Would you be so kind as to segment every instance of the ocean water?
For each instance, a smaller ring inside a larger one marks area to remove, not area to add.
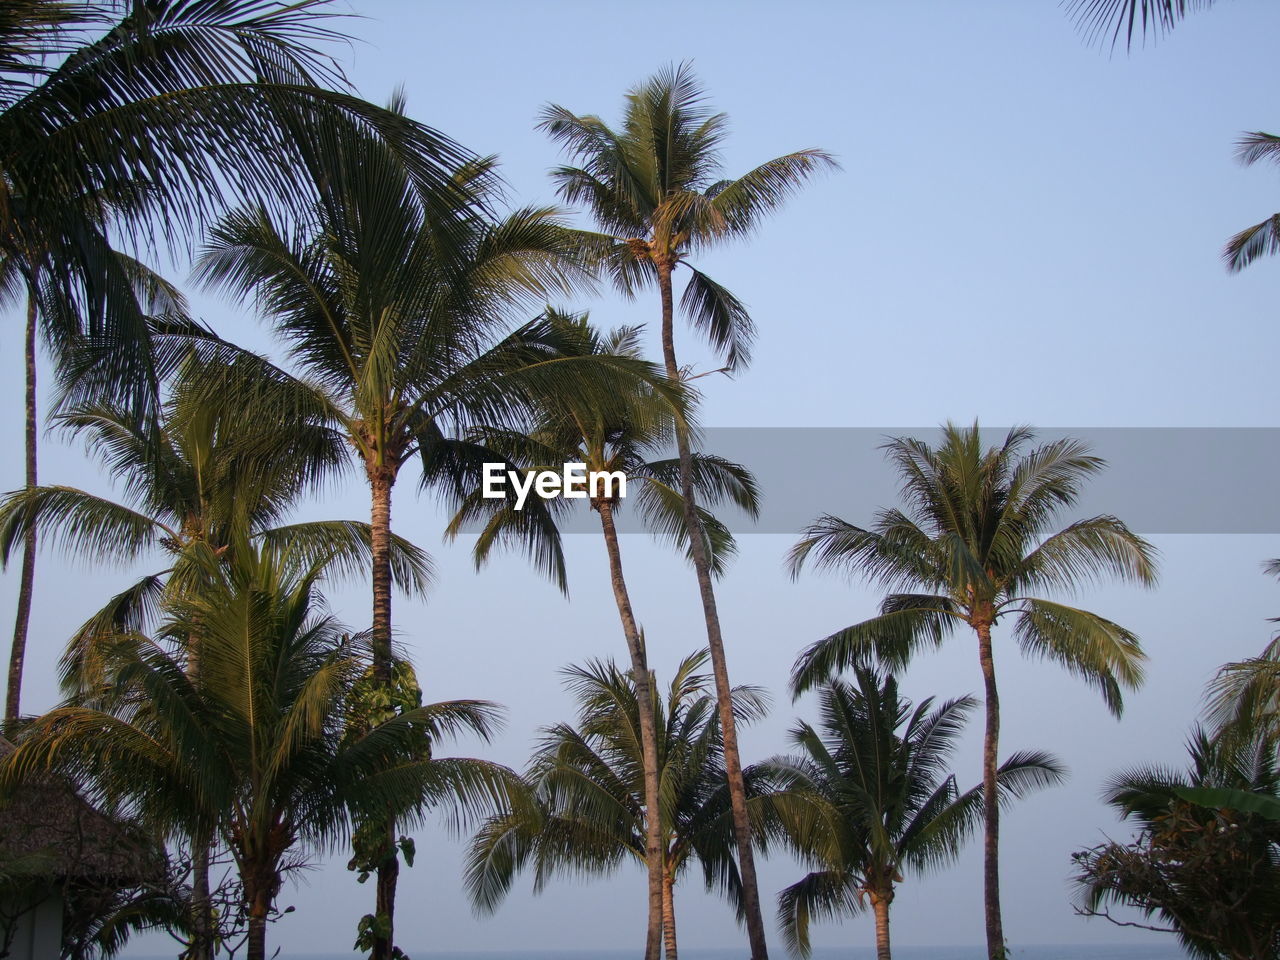
[[[1185,956],[1171,936],[1167,943],[1132,945],[1107,944],[1014,946],[1011,950],[1012,960],[1184,960]],[[637,950],[573,950],[554,950],[440,952],[425,950],[408,950],[411,960],[636,960],[642,953]],[[984,960],[986,953],[983,945],[949,946],[903,946],[893,947],[894,960]],[[871,946],[860,945],[841,948],[815,948],[812,960],[874,960],[876,950]],[[680,960],[746,960],[748,954],[745,948],[681,948]],[[281,960],[353,960],[353,953],[319,953],[293,952],[283,945],[278,955]],[[781,960],[788,956],[783,949],[775,948],[776,955]],[[138,957],[137,960],[161,960],[160,957]]]

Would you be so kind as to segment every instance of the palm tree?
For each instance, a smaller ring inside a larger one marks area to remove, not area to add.
[[[380,142],[361,136],[334,142],[330,155],[312,169],[322,196],[305,227],[287,231],[265,210],[240,211],[223,219],[213,230],[197,266],[200,279],[253,301],[275,324],[300,372],[298,376],[220,342],[213,349],[235,354],[231,367],[256,389],[275,390],[275,398],[261,407],[289,420],[300,413],[321,418],[345,435],[366,475],[371,497],[372,643],[375,673],[390,683],[392,632],[391,493],[404,465],[417,456],[433,465],[459,428],[477,422],[509,423],[531,393],[586,390],[600,365],[560,363],[539,347],[540,329],[527,326],[511,334],[507,325],[512,307],[586,279],[580,235],[563,227],[552,208],[522,208],[496,220],[484,208],[493,206],[494,160],[471,162],[453,171],[457,199],[477,195],[485,204],[423,199],[398,158]],[[378,872],[378,914],[381,927],[392,931],[397,864],[393,824],[389,824],[385,862]],[[388,960],[394,947],[390,937],[380,938],[374,960]],[[238,389],[232,383],[214,380],[212,390]]]
[[[488,737],[496,717],[496,707],[483,701],[455,701],[410,709],[370,728],[348,722],[361,708],[358,691],[371,666],[369,647],[319,611],[315,585],[324,568],[286,547],[254,547],[241,538],[228,563],[203,544],[193,552],[205,575],[202,588],[172,598],[159,636],[119,635],[108,656],[108,686],[82,704],[69,703],[37,719],[0,770],[0,785],[11,789],[28,777],[54,772],[70,776],[98,803],[123,805],[173,837],[216,832],[232,855],[242,884],[250,960],[266,958],[266,927],[287,868],[307,852],[326,849],[348,836],[351,821],[391,811],[414,820],[441,804],[462,812],[505,802],[515,774],[478,760],[431,757],[432,743],[464,730]],[[186,637],[197,629],[202,637],[199,679],[191,675]]]
[[[125,505],[67,486],[34,487],[13,494],[0,503],[0,561],[7,562],[14,546],[40,528],[64,549],[105,562],[129,562],[156,550],[170,558],[168,569],[148,575],[114,597],[75,633],[63,658],[63,684],[69,696],[82,696],[102,684],[103,644],[110,646],[121,632],[150,632],[164,600],[193,587],[192,550],[201,544],[225,559],[237,530],[248,529],[255,538],[327,559],[331,571],[350,573],[367,563],[371,536],[366,524],[340,521],[279,524],[305,487],[344,462],[343,440],[321,423],[280,423],[258,416],[254,404],[202,398],[186,387],[194,369],[188,365],[186,376],[179,378],[159,422],[138,422],[131,411],[109,401],[64,413],[57,420],[98,452],[127,495]],[[208,913],[208,844],[197,843],[194,852],[194,957],[212,956],[213,922]],[[422,591],[429,574],[428,558],[410,544],[397,542],[395,570],[403,587]],[[202,637],[198,632],[187,638],[189,667],[197,673]]]
[[[681,266],[690,274],[680,302],[690,321],[725,355],[726,369],[735,370],[748,362],[753,326],[744,304],[725,288],[691,265],[691,255],[720,241],[747,236],[793,192],[820,171],[836,166],[830,155],[818,149],[801,150],[769,161],[735,179],[723,179],[717,153],[727,131],[727,116],[711,113],[687,63],[660,73],[628,94],[622,128],[616,132],[595,116],[579,116],[558,105],[545,108],[540,127],[565,148],[575,164],[552,172],[562,198],[571,203],[585,202],[602,229],[615,239],[607,261],[617,286],[628,294],[655,281],[660,295],[662,355],[669,380],[682,379],[675,349],[673,274]],[[684,501],[692,555],[704,612],[721,719],[752,960],[767,960],[767,949],[751,846],[751,833],[730,697],[730,683],[712,582],[712,560],[698,531],[700,521],[695,498],[693,462],[688,437],[678,430],[679,490]]]
[[[38,481],[37,339],[43,325],[45,344],[67,356],[67,344],[75,342],[80,333],[82,306],[67,298],[69,292],[55,276],[54,265],[48,261],[47,251],[28,245],[28,237],[0,235],[0,307],[25,300],[26,317],[24,343],[24,461],[26,489],[35,489]],[[127,321],[133,329],[144,329],[154,315],[177,319],[185,315],[186,306],[181,293],[133,258],[110,250],[100,222],[105,210],[91,210],[86,218],[85,247],[97,247],[106,254],[102,257],[112,314]],[[33,525],[26,530],[23,542],[23,556],[9,665],[4,720],[9,725],[21,715],[21,688],[34,590],[37,532]],[[21,198],[9,197],[10,204],[18,204]]]
[[[659,816],[649,818],[644,785],[644,758],[640,740],[640,694],[632,673],[620,671],[612,661],[593,661],[565,669],[566,682],[579,704],[579,725],[557,724],[546,729],[526,776],[537,803],[488,818],[471,843],[465,881],[475,906],[487,912],[497,909],[519,871],[532,866],[536,893],[556,875],[598,875],[612,872],[626,861],[648,862],[649,824],[657,822],[660,839],[664,945],[666,960],[677,960],[674,888],[684,870],[696,860],[702,864],[708,889],[717,884],[736,894],[739,883],[732,855],[732,836],[720,744],[719,724],[708,676],[700,673],[708,658],[705,650],[685,658],[676,670],[663,705],[650,678],[658,735],[658,763],[661,783]],[[743,721],[763,716],[766,705],[760,690],[740,686],[734,690],[735,709]]]
[[[801,720],[790,732],[791,741],[804,752],[799,756],[775,757],[750,769],[768,783],[773,830],[816,869],[779,894],[779,919],[788,948],[802,956],[810,956],[809,927],[812,918],[858,912],[869,899],[875,918],[877,958],[890,960],[889,908],[905,872],[923,873],[951,862],[981,818],[984,798],[981,785],[960,794],[954,775],[944,772],[965,722],[978,702],[967,696],[937,705],[928,697],[915,707],[899,695],[896,678],[859,666],[852,686],[836,680],[820,688],[820,731]],[[1001,801],[1061,781],[1063,770],[1050,756],[1035,751],[1013,755],[997,772]]]
[[[877,616],[819,640],[804,651],[793,669],[792,686],[796,695],[872,654],[891,667],[901,667],[924,645],[939,645],[962,623],[975,633],[984,683],[986,719],[983,750],[984,830],[984,893],[989,960],[1006,956],[999,898],[997,775],[1000,715],[991,633],[1002,617],[1012,619],[1014,636],[1025,654],[1052,659],[1099,688],[1109,709],[1118,716],[1122,708],[1121,685],[1134,688],[1142,681],[1143,652],[1134,633],[1089,611],[1031,595],[1044,588],[1067,590],[1107,575],[1151,586],[1156,578],[1153,548],[1113,516],[1095,516],[1052,530],[1060,514],[1078,499],[1082,482],[1105,465],[1079,441],[1064,438],[1023,452],[1035,435],[1027,428],[1012,428],[1001,445],[984,450],[977,424],[967,429],[946,424],[939,448],[909,437],[891,439],[883,446],[901,478],[905,509],[880,510],[869,530],[829,515],[818,518],[789,553],[793,577],[807,564],[859,574],[890,589]]]
[[[443,171],[465,157],[461,148],[435,131],[353,96],[338,66],[319,48],[342,36],[328,28],[322,0],[234,0],[218,3],[118,0],[103,3],[14,0],[0,11],[0,268],[6,290],[21,275],[27,294],[27,486],[35,486],[35,290],[52,289],[62,319],[54,346],[61,384],[79,402],[126,395],[140,412],[152,412],[160,402],[150,332],[113,247],[112,230],[131,243],[188,237],[230,196],[251,198],[283,212],[306,203],[311,191],[299,173],[307,160],[324,154],[333,132],[357,127],[379,137],[403,159],[419,189],[432,196],[457,190]],[[34,571],[34,532],[28,542],[10,668],[7,716],[17,716]]]
[[[478,435],[487,450],[498,451],[498,458],[527,472],[581,462],[587,476],[620,474],[640,486],[637,504],[650,529],[689,548],[691,538],[682,496],[677,492],[679,461],[653,458],[668,443],[681,417],[679,398],[670,393],[671,384],[655,370],[646,371],[638,358],[638,329],[622,328],[603,338],[584,317],[547,312],[561,354],[578,358],[609,357],[639,363],[638,377],[615,378],[616,409],[603,408],[591,397],[562,393],[544,398],[539,404],[540,420],[528,434],[488,430]],[[609,562],[612,589],[631,660],[631,673],[638,691],[638,721],[642,749],[645,807],[654,810],[660,805],[660,744],[646,649],[626,583],[615,516],[623,498],[617,488],[584,489],[591,508],[599,516]],[[487,499],[477,490],[465,499],[446,532],[453,537],[471,520],[486,520],[473,552],[479,567],[497,543],[512,542],[530,553],[563,589],[567,589],[556,515],[571,506],[569,499],[528,501],[522,508],[508,500]],[[692,459],[704,500],[713,504],[727,498],[754,515],[758,507],[754,480],[744,468],[719,458],[698,454]],[[653,960],[661,949],[664,920],[662,850],[659,822],[648,821],[649,918],[645,955]],[[707,537],[706,549],[717,574],[735,547],[726,527],[700,507],[697,537]]]

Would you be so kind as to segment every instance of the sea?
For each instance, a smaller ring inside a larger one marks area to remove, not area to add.
[[[1187,956],[1170,937],[1168,943],[1143,944],[1033,945],[1011,947],[1010,960],[1183,960]],[[563,950],[479,951],[456,952],[427,950],[406,950],[412,960],[636,960],[641,951],[609,949],[602,950],[569,949]],[[893,946],[894,960],[985,960],[986,950],[984,945],[958,946]],[[869,946],[815,948],[811,960],[875,960],[875,949]],[[748,954],[741,948],[690,948],[680,948],[680,960],[747,960]],[[353,960],[354,953],[329,953],[295,952],[280,946],[278,960]],[[167,960],[161,956],[127,957],[131,960]],[[778,958],[788,957],[784,950],[775,949]]]

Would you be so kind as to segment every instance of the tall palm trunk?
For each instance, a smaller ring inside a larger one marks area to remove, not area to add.
[[[265,917],[259,917],[251,915],[249,919],[246,960],[265,960],[266,956],[265,942],[266,932],[266,922]]]
[[[674,889],[675,881],[670,869],[664,869],[663,876],[663,911],[664,933],[664,960],[678,960],[674,902]]]
[[[192,928],[191,948],[188,955],[191,960],[214,960],[214,925],[210,878],[213,837],[211,832],[197,829],[192,836],[192,888],[190,904],[190,913]],[[193,685],[199,686],[201,679],[203,625],[197,622],[187,636],[187,674]]]
[[[974,624],[979,640],[979,651],[985,691],[985,728],[983,748],[984,832],[984,904],[988,960],[1005,960],[1006,953],[1002,924],[999,887],[999,819],[997,767],[1000,716],[991,640],[991,622],[979,618]]]
[[[372,655],[374,675],[380,683],[388,684],[392,681],[391,582],[390,541],[391,531],[391,499],[395,476],[394,470],[383,465],[370,464],[367,469],[371,490],[371,546],[373,603],[372,626]],[[396,824],[391,816],[385,825],[384,854],[377,865],[375,915],[386,918],[386,937],[375,937],[370,960],[391,960],[394,950],[394,915],[399,866],[396,850]]]
[[[753,960],[767,960],[767,944],[759,896],[745,786],[732,709],[732,697],[727,664],[707,553],[694,497],[691,450],[686,432],[679,428],[677,435],[681,494],[684,500],[685,517],[704,616],[723,737],[723,748],[738,858],[742,903]],[[661,337],[666,376],[675,382],[680,376],[674,346],[674,308],[672,290],[673,262],[655,257],[661,299],[662,315]]]
[[[372,584],[372,648],[373,670],[382,682],[389,683],[391,679],[392,659],[391,604],[392,599],[390,546],[391,526],[391,500],[394,477],[388,469],[370,464],[368,472],[371,488],[371,532]]]
[[[870,896],[875,921],[876,947],[877,960],[891,960],[890,930],[889,921],[889,909],[894,895],[891,885],[889,887],[871,891]]]
[[[267,920],[270,908],[270,896],[256,884],[246,892],[249,909],[248,932],[246,946],[246,960],[266,960],[266,936]]]
[[[211,839],[203,833],[192,838],[193,849],[191,906],[192,940],[189,956],[192,960],[214,960],[212,906],[210,882]]]
[[[662,948],[664,903],[663,890],[663,846],[661,834],[656,722],[651,678],[643,639],[635,620],[623,572],[617,532],[612,515],[612,505],[608,500],[602,499],[593,504],[599,513],[609,559],[612,586],[631,659],[633,678],[637,693],[643,766],[646,838],[646,864],[648,872],[648,919],[644,960],[659,960]]]
[[[32,523],[25,535],[17,607],[9,667],[5,713],[6,726],[16,720],[20,714],[20,695],[33,593],[37,544],[36,528]],[[25,357],[25,481],[28,491],[37,485],[36,339],[38,314],[35,289],[32,285],[28,291],[28,300],[24,347]]]
[[[261,861],[246,863],[242,861],[241,872],[244,888],[243,892],[248,915],[248,932],[246,946],[247,960],[266,960],[266,931],[275,897],[279,891],[281,881],[277,860],[270,865]],[[260,846],[258,855],[266,861],[267,855]]]
[[[386,937],[375,938],[370,960],[392,960],[394,949],[394,912],[399,870],[399,860],[396,851],[396,826],[393,819],[388,820],[385,839],[387,854],[378,864],[376,879],[376,900],[375,907],[376,915],[387,917]]]

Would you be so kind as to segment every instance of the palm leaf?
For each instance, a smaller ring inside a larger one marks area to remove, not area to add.
[[[1056,660],[1069,671],[1081,676],[1099,689],[1110,710],[1118,717],[1123,708],[1121,685],[1133,688],[1142,682],[1145,657],[1133,632],[1090,612],[1040,599],[1024,599],[1013,630],[1022,649],[1029,654]]]
[[[837,673],[874,658],[887,665],[905,664],[917,649],[926,645],[939,646],[955,628],[955,614],[947,598],[922,596],[906,601],[906,595],[895,595],[903,604],[878,616],[846,628],[812,644],[801,654],[792,670],[790,686],[795,697]]]
[[[725,359],[728,369],[732,371],[744,368],[750,361],[750,348],[755,335],[754,324],[744,304],[728,290],[705,274],[686,264],[691,276],[681,297],[681,307],[692,324]]]

